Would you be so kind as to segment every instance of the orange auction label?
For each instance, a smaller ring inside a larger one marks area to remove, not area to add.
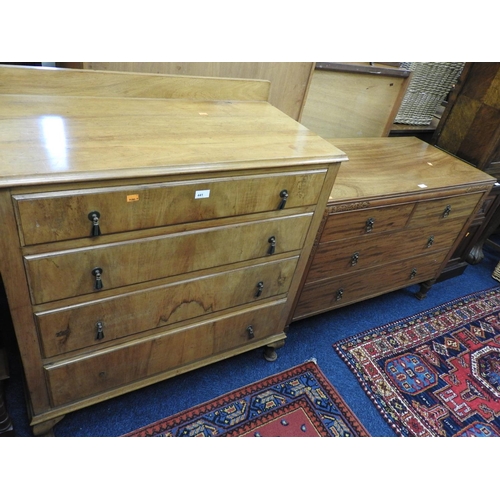
[[[139,195],[137,194],[133,194],[131,195],[127,195],[127,202],[134,202],[139,201]]]

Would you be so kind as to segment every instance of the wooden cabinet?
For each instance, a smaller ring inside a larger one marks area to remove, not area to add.
[[[348,155],[349,161],[341,167],[330,197],[292,318],[296,320],[415,284],[422,285],[417,295],[422,299],[434,281],[438,278],[489,192],[495,179],[415,137],[402,138],[335,139],[335,143]]]
[[[0,124],[0,212],[4,226],[1,268],[26,377],[34,434],[45,434],[66,413],[251,349],[265,347],[269,358],[286,337],[285,328],[340,162],[346,159],[345,154],[264,101],[173,99],[63,95],[0,94],[3,115]],[[58,79],[63,71],[73,83],[93,77],[84,72],[55,70]],[[10,68],[0,77],[12,78],[14,69]]]
[[[479,169],[499,179],[500,171],[500,62],[468,62],[465,66],[456,86],[450,95],[450,99],[432,139],[432,144],[470,163]],[[497,185],[492,191],[481,212],[472,226],[471,230],[458,249],[453,259],[457,268],[464,267],[467,263],[476,264],[484,258],[482,246],[497,229],[500,223],[500,185]]]
[[[495,177],[500,178],[500,62],[485,63],[475,62],[466,64],[457,84],[450,96],[449,102],[440,121],[433,138],[433,143],[442,149],[453,154]]]

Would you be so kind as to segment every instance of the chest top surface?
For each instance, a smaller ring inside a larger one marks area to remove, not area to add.
[[[373,198],[434,191],[465,185],[490,185],[494,183],[494,178],[457,158],[415,137],[385,137],[379,138],[345,139],[341,138],[330,140],[347,154],[349,161],[341,165],[330,197],[330,203],[356,199]]]
[[[218,172],[303,164],[319,164],[347,160],[344,153],[268,103],[261,101],[195,101],[180,99],[81,97],[42,95],[0,95],[0,187],[101,179],[113,179],[189,173]]]

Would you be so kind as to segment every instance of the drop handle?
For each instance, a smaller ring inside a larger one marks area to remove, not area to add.
[[[417,274],[417,269],[415,268],[413,268],[410,274],[410,279],[416,278],[415,277]]]
[[[255,334],[254,335],[254,330],[252,325],[249,325],[246,330],[249,341],[250,340],[254,338]]]
[[[336,293],[335,300],[338,301],[342,300],[344,291],[341,287],[341,289],[338,289]]]
[[[450,215],[451,211],[451,205],[447,205],[444,211],[443,212],[442,217],[445,218],[446,218]]]
[[[434,241],[434,235],[431,235],[428,240],[427,243],[427,248],[429,248],[433,245]]]
[[[264,285],[263,281],[259,281],[256,286],[257,290],[255,296],[256,297],[260,297],[262,293],[264,286]]]
[[[99,223],[100,217],[100,213],[97,211],[93,211],[88,214],[88,219],[93,222],[92,223],[91,236],[94,237],[101,235],[101,232]]]
[[[94,288],[95,290],[99,290],[103,288],[102,277],[102,272],[103,272],[102,268],[96,268],[92,269],[92,273],[95,278],[95,283]]]
[[[365,224],[365,232],[368,233],[372,231],[373,229],[374,224],[375,220],[374,218],[368,218]]]
[[[100,322],[97,322],[95,326],[96,328],[96,335],[95,340],[102,340],[104,337],[103,326],[104,328],[103,322],[99,321]]]
[[[286,202],[288,198],[289,194],[287,190],[285,189],[283,189],[280,193],[279,197],[280,195],[281,200],[278,207],[278,210],[281,210],[285,208]]]
[[[276,240],[275,236],[271,236],[268,240],[268,242],[270,245],[267,253],[272,256],[275,252],[276,246]]]
[[[351,261],[350,262],[351,266],[356,266],[358,264],[359,258],[359,252],[355,252],[351,257]]]

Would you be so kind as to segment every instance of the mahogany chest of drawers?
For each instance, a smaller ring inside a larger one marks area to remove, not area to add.
[[[341,166],[326,209],[324,219],[319,231],[292,317],[296,320],[343,306],[415,284],[420,284],[418,298],[423,298],[432,284],[439,276],[492,187],[495,179],[460,160],[414,137],[394,138],[335,139],[335,144],[347,154],[349,161]]]
[[[66,413],[251,349],[278,346],[286,337],[285,328],[340,162],[346,159],[344,153],[263,101],[160,99],[80,96],[0,94],[0,213],[3,223],[1,273],[5,285],[27,383],[33,434],[46,434]]]

